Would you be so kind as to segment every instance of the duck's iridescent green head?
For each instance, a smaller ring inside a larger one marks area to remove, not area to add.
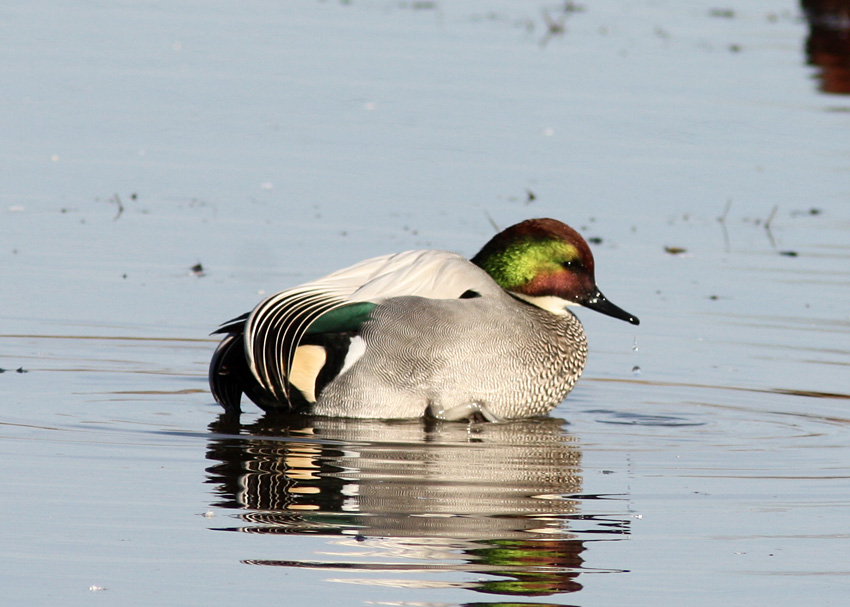
[[[588,245],[578,232],[558,220],[544,218],[527,220],[506,229],[492,238],[471,261],[486,271],[499,285],[517,296],[554,313],[564,313],[565,306],[580,305],[636,325],[640,320],[610,302],[604,297],[595,284],[593,256]]]

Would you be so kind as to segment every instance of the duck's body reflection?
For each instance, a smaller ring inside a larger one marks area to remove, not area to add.
[[[493,574],[493,580],[449,584],[504,594],[542,595],[581,589],[575,578],[584,570],[582,554],[588,539],[620,539],[628,532],[627,519],[597,518],[585,511],[590,496],[581,496],[580,451],[574,438],[562,429],[563,421],[549,418],[502,424],[483,424],[363,421],[305,417],[266,419],[246,427],[224,417],[212,425],[208,458],[218,462],[208,469],[210,483],[216,484],[222,500],[214,505],[241,509],[241,525],[228,529],[252,533],[337,535],[339,543],[351,546],[350,560],[339,554],[334,562],[245,560],[254,564],[374,571],[449,571]]]

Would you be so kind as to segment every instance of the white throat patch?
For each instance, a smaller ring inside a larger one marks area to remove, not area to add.
[[[555,296],[533,296],[512,292],[513,295],[527,302],[555,315],[562,316],[567,314],[566,306],[576,306],[581,307],[580,304]]]

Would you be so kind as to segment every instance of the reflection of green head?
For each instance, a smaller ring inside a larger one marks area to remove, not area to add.
[[[497,594],[531,596],[543,596],[580,590],[582,586],[575,579],[579,574],[584,561],[580,555],[584,550],[583,542],[578,540],[555,541],[513,540],[492,540],[487,542],[490,546],[469,551],[476,556],[479,562],[494,566],[492,574],[505,576],[506,579],[489,580],[481,583],[476,589],[482,592]],[[511,603],[498,603],[502,605],[511,605]]]

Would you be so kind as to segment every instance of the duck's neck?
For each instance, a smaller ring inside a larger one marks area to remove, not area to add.
[[[571,313],[567,310],[567,306],[574,305],[573,303],[556,296],[535,296],[514,292],[510,292],[511,295],[518,299],[556,316],[565,316]]]

